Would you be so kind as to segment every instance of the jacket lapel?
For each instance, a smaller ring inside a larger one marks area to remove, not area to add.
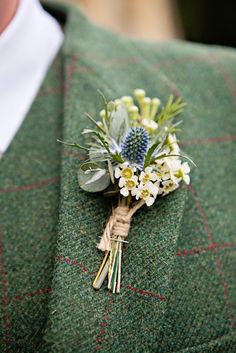
[[[98,292],[92,288],[92,281],[104,254],[95,248],[105,223],[111,211],[112,203],[99,194],[88,194],[79,189],[77,181],[77,171],[81,155],[77,151],[64,148],[62,154],[60,212],[53,284],[53,291],[49,314],[49,324],[44,339],[58,351],[78,351],[89,352],[103,348],[107,352],[112,348],[113,353],[122,343],[123,337],[129,338],[127,352],[146,351],[155,344],[156,340],[154,327],[160,325],[168,299],[169,287],[179,230],[187,192],[182,188],[165,198],[161,199],[150,209],[144,207],[134,217],[123,259],[122,288],[119,295],[110,295],[104,285]],[[136,87],[142,87],[151,95],[158,94],[165,101],[174,85],[158,72],[153,70],[137,51],[135,43],[121,38],[91,24],[79,10],[72,7],[68,13],[64,50],[64,72],[65,80],[63,141],[83,143],[80,133],[89,124],[83,113],[88,112],[96,118],[102,106],[97,90],[99,87],[109,99],[130,94]],[[155,55],[155,51],[150,48],[150,55]],[[149,50],[144,45],[143,50]]]

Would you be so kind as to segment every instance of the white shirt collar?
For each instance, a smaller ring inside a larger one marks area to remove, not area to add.
[[[56,55],[63,41],[63,34],[59,25],[54,18],[44,11],[38,0],[20,0],[16,15],[8,26],[0,36],[0,152],[4,152],[7,148],[21,125],[37,93],[45,75],[49,67]]]

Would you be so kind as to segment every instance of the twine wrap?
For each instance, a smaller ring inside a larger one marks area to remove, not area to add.
[[[119,206],[113,209],[112,214],[108,220],[101,239],[99,244],[96,247],[102,251],[111,251],[111,244],[112,238],[117,239],[119,236],[123,240],[127,238],[129,232],[131,221],[134,214],[140,207],[144,205],[145,202],[142,200],[138,202],[131,208],[124,206]]]

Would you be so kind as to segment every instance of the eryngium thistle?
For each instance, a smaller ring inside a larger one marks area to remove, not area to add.
[[[149,137],[147,131],[142,127],[132,127],[128,132],[122,143],[121,147],[121,151],[122,155],[125,159],[131,163],[133,163],[137,164],[142,167],[144,162],[145,156],[146,153],[148,149]]]

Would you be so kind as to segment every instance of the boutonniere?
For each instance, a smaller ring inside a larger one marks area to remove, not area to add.
[[[158,197],[163,197],[177,189],[182,181],[189,185],[190,179],[189,174],[190,168],[187,160],[191,160],[181,151],[175,134],[180,131],[179,126],[182,122],[175,119],[183,110],[186,104],[181,99],[170,96],[166,104],[162,105],[160,99],[147,97],[144,89],[135,89],[134,97],[126,96],[108,102],[100,91],[104,104],[104,108],[100,113],[99,119],[86,115],[94,127],[86,129],[82,132],[90,137],[86,147],[73,143],[63,143],[69,146],[81,149],[87,152],[87,161],[81,162],[78,173],[78,182],[80,187],[87,192],[104,192],[104,196],[114,197],[115,206],[109,216],[99,243],[96,247],[105,253],[103,260],[93,283],[94,289],[99,289],[107,276],[107,287],[114,293],[119,293],[121,285],[122,251],[124,245],[127,241],[132,218],[136,211],[145,205],[149,207],[158,201]]]

